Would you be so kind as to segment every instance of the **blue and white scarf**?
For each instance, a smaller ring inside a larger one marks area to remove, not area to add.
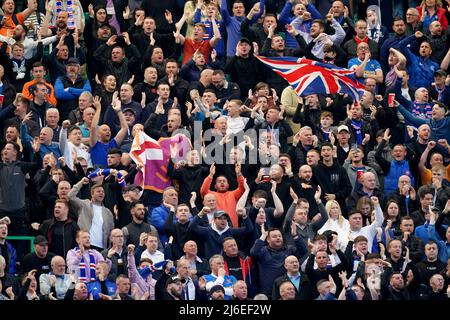
[[[83,255],[79,264],[79,280],[86,283],[86,282],[95,281],[96,279],[95,268],[96,270],[96,261],[93,252],[94,251],[90,249],[88,250],[89,254],[89,265],[86,264],[86,262],[84,257]],[[86,271],[86,267],[88,266],[89,268],[89,279],[87,278]],[[80,252],[79,247],[75,248],[75,252]]]

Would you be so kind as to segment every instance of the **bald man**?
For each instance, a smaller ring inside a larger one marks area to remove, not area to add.
[[[248,291],[246,283],[242,280],[238,280],[233,286],[233,291],[232,300],[248,300]]]
[[[109,274],[110,279],[115,279],[119,275],[123,274],[127,274],[127,251],[124,246],[124,235],[122,229],[112,229],[110,236],[110,240],[111,246],[101,252],[104,258],[111,260],[111,268]]]
[[[90,129],[89,145],[91,148],[91,157],[93,166],[99,165],[105,168],[107,167],[107,154],[110,149],[119,148],[127,134],[129,129],[124,115],[121,109],[121,103],[119,99],[115,104],[114,100],[112,107],[118,116],[120,123],[120,129],[114,138],[111,140],[111,130],[109,126],[105,124],[98,127],[99,119],[100,121],[101,108],[100,101],[94,100],[94,106],[96,110]]]
[[[295,289],[294,285],[290,282],[288,281],[284,281],[280,286],[280,292],[279,290],[280,296],[280,300],[295,300]]]
[[[60,256],[54,256],[51,261],[51,273],[46,274],[42,274],[39,278],[40,290],[40,295],[48,295],[52,290],[53,286],[57,294],[53,293],[53,297],[59,300],[63,300],[67,291],[72,283],[70,275],[65,273],[65,267],[66,267],[64,258]]]
[[[53,153],[57,160],[61,156],[61,152],[58,143],[52,141],[53,137],[53,130],[49,127],[43,127],[40,132],[39,137],[40,146],[39,151],[42,160],[46,154]],[[20,128],[22,140],[23,144],[28,146],[29,150],[33,149],[32,148],[33,138],[28,134],[28,130],[27,126],[22,123]]]
[[[349,212],[355,209],[357,205],[359,199],[363,197],[369,197],[375,196],[379,198],[381,203],[383,203],[384,196],[381,192],[376,186],[376,175],[371,172],[366,172],[361,175],[360,181],[361,185],[356,188],[350,195],[347,199],[347,205]]]

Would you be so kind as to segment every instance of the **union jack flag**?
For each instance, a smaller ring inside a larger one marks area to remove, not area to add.
[[[271,68],[275,72],[285,79],[292,86],[299,96],[306,96],[312,94],[321,94],[325,95],[329,94],[342,93],[347,94],[352,97],[354,101],[359,101],[364,91],[364,87],[356,78],[355,71],[345,69],[329,64],[317,62],[309,59],[290,57],[269,57],[256,56],[259,60]]]

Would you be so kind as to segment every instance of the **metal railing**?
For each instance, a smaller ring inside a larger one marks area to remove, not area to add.
[[[29,241],[30,243],[30,252],[33,253],[34,251],[34,245],[33,240],[34,242],[35,237],[31,236],[9,236],[5,239],[7,240],[22,241]]]

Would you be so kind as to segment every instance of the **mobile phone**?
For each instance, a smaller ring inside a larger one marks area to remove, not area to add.
[[[353,144],[351,148],[352,153],[353,152],[356,152],[358,149],[358,145],[357,144]]]

